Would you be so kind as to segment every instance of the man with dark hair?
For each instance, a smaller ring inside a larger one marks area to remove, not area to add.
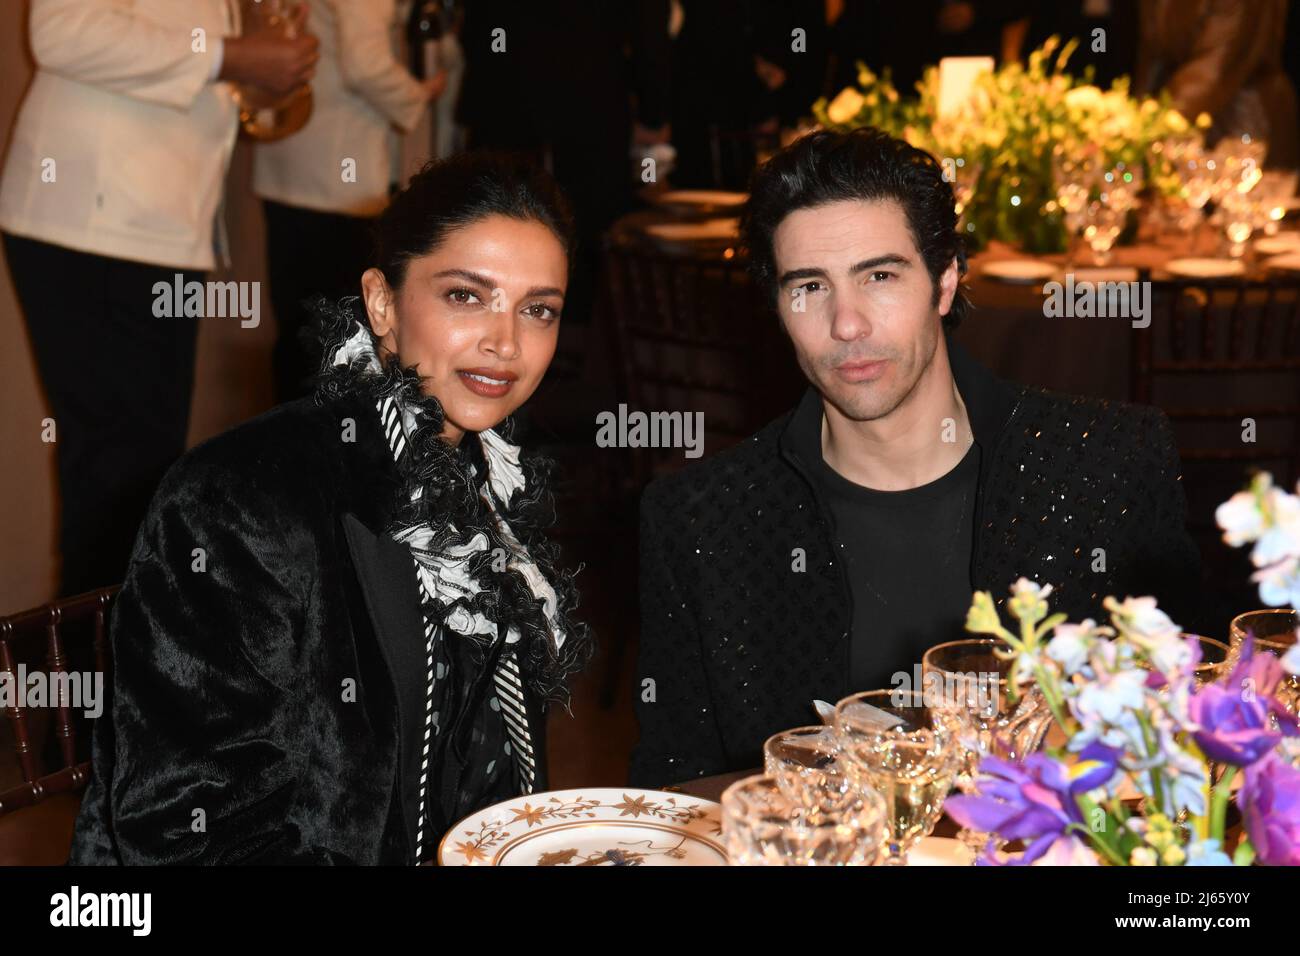
[[[1103,597],[1154,594],[1175,620],[1190,628],[1199,557],[1184,527],[1185,505],[1178,457],[1168,419],[1156,409],[1055,394],[999,381],[947,336],[966,308],[958,286],[966,268],[951,191],[933,157],[877,130],[817,132],[796,142],[757,171],[741,228],[752,274],[774,304],[810,387],[798,406],[737,447],[650,485],[641,504],[641,629],[637,708],[642,731],[629,774],[634,785],[657,785],[761,764],[761,744],[771,733],[816,721],[813,700],[835,701],[853,692],[898,686],[932,645],[960,638],[973,590],[991,590],[1000,605],[1020,576],[1053,586],[1052,605],[1075,620],[1100,617]]]

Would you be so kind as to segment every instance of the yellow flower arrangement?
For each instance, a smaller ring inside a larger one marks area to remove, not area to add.
[[[879,77],[860,63],[857,88],[848,87],[832,100],[820,99],[811,107],[816,120],[826,128],[842,130],[875,125],[961,168],[980,171],[963,218],[968,241],[977,248],[993,237],[1037,252],[1060,251],[1066,239],[1062,214],[1055,201],[1052,165],[1053,151],[1059,149],[1067,155],[1092,156],[1108,168],[1122,162],[1145,171],[1145,181],[1153,191],[1171,196],[1180,186],[1163,148],[1164,142],[1196,135],[1208,125],[1208,117],[1198,117],[1194,125],[1169,104],[1167,94],[1157,98],[1132,96],[1126,76],[1104,90],[1093,84],[1091,66],[1078,79],[1064,70],[1079,41],[1053,37],[1029,55],[1025,64],[1012,63],[979,77],[967,97],[950,115],[938,116],[938,68],[929,67],[916,87],[916,98],[901,98],[886,73]]]

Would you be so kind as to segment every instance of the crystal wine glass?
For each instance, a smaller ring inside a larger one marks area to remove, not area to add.
[[[1103,268],[1111,261],[1114,244],[1122,231],[1126,210],[1099,199],[1088,206],[1088,220],[1084,230],[1084,237],[1092,251],[1095,265]]]
[[[1067,272],[1074,258],[1078,237],[1086,222],[1087,207],[1100,173],[1098,164],[1089,153],[1077,154],[1058,144],[1052,152],[1052,167],[1057,203],[1062,212],[1068,235],[1066,266]]]
[[[809,813],[785,793],[774,779],[765,775],[754,775],[734,783],[723,793],[721,801],[723,837],[731,865],[748,866],[776,865],[781,866],[868,865],[876,861],[885,838],[885,806],[879,795],[868,791],[841,813]]]
[[[888,849],[887,865],[905,865],[910,847],[933,830],[962,758],[956,741],[961,729],[952,712],[927,705],[920,691],[880,690],[852,695],[836,704],[834,727],[848,773],[861,792],[873,789],[885,799]]]
[[[1230,649],[1226,669],[1231,670],[1239,660],[1243,644],[1248,636],[1253,637],[1255,651],[1269,651],[1280,657],[1289,651],[1297,639],[1297,632],[1300,627],[1300,613],[1293,609],[1278,608],[1257,610],[1244,613],[1233,619],[1230,625]],[[1276,697],[1290,713],[1300,717],[1300,676],[1290,675],[1276,691]]]
[[[922,660],[924,692],[928,701],[951,709],[961,717],[967,730],[960,742],[963,746],[963,760],[956,779],[957,788],[965,793],[974,792],[979,762],[988,755],[1016,761],[1039,748],[1050,724],[1052,715],[1045,699],[1036,685],[1023,686],[1013,700],[1008,683],[1013,661],[995,654],[1002,642],[988,638],[971,638],[939,644],[927,651]],[[976,855],[987,843],[990,835],[962,828],[957,837]]]

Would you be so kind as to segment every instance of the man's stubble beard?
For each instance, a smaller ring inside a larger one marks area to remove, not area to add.
[[[849,343],[837,349],[825,358],[815,360],[796,349],[797,361],[806,378],[839,413],[847,419],[861,422],[877,420],[891,414],[910,398],[933,363],[938,343],[937,323],[927,323],[926,342],[915,362],[905,367],[905,356],[896,350],[861,354]],[[888,394],[882,394],[876,383],[849,385],[839,380],[834,367],[847,361],[868,361],[883,359],[891,361],[888,378],[891,388]]]

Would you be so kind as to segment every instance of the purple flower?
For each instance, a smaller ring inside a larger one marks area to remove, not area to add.
[[[1023,840],[1028,846],[1023,856],[1013,861],[1013,865],[1028,865],[1049,852],[1058,840],[1073,840],[1068,827],[1085,822],[1074,795],[1105,784],[1115,773],[1119,752],[1101,743],[1093,743],[1082,752],[1075,763],[1066,765],[1043,753],[1034,753],[1017,763],[989,756],[980,763],[979,794],[951,797],[944,805],[948,814],[961,825],[975,831],[995,833],[1006,841]],[[994,862],[990,857],[981,862]]]
[[[1275,753],[1271,753],[1246,768],[1242,787],[1236,798],[1245,818],[1246,828],[1258,862],[1267,865],[1300,866],[1300,771],[1286,763]]]
[[[1284,670],[1272,654],[1253,654],[1253,642],[1248,638],[1243,646],[1241,659],[1223,684],[1210,684],[1196,692],[1188,702],[1188,715],[1197,727],[1193,734],[1198,746],[1212,760],[1244,767],[1257,761],[1274,748],[1284,735],[1292,736],[1300,733],[1296,720],[1273,695],[1284,676]],[[1280,731],[1272,730],[1270,715],[1277,721]]]

